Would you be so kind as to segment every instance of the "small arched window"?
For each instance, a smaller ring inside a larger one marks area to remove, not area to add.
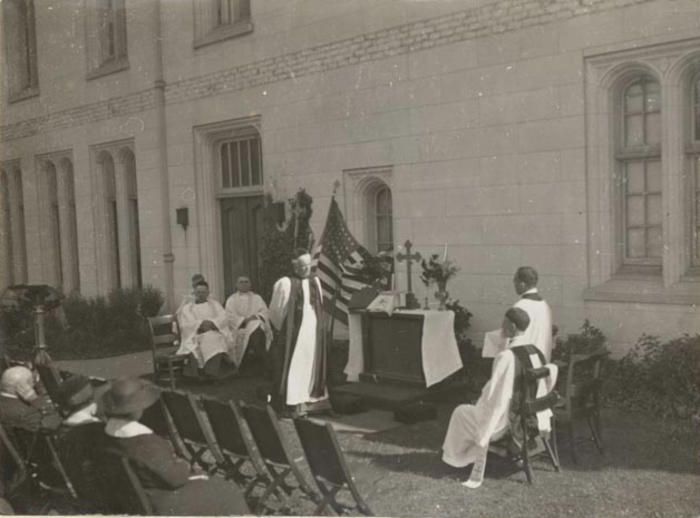
[[[390,187],[383,185],[375,191],[373,200],[374,208],[375,230],[375,239],[377,252],[390,251],[393,249],[393,226],[392,203],[392,197]]]
[[[662,226],[661,119],[661,90],[658,81],[647,75],[636,78],[626,85],[622,92],[621,135],[617,156],[621,177],[620,201],[621,226],[623,246],[622,265],[661,265],[663,247]]]

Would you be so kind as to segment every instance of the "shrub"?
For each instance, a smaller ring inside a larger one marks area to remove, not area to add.
[[[665,417],[687,418],[700,412],[700,335],[691,336],[687,334],[663,343],[655,336],[643,335],[631,351],[619,361],[611,376],[611,388],[608,392],[608,398],[614,403],[629,409],[646,411]]]
[[[578,333],[568,334],[566,339],[557,338],[552,354],[552,359],[558,361],[567,362],[572,354],[588,354],[601,351],[607,352],[607,339],[601,330],[594,326],[586,318]]]
[[[63,316],[55,312],[47,314],[45,321],[46,338],[51,356],[56,359],[101,357],[142,350],[149,346],[150,337],[144,316],[156,316],[163,302],[162,292],[152,287],[145,287],[141,289],[132,288],[115,290],[106,297],[100,296],[86,298],[78,294],[69,295],[63,302]],[[9,338],[9,351],[11,355],[24,359],[31,357],[34,344],[32,325],[33,320],[30,315],[21,329],[13,326]]]

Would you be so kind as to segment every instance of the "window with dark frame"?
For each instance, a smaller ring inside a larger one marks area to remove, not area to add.
[[[194,0],[194,9],[195,35],[194,46],[199,47],[252,32],[250,0]]]
[[[377,248],[377,252],[390,251],[393,249],[393,227],[392,198],[391,191],[388,186],[384,185],[376,190],[374,197],[375,226],[376,232],[375,240]]]
[[[3,29],[5,40],[6,62],[8,66],[9,88],[9,102],[21,100],[38,94],[38,77],[37,52],[34,1],[30,0],[5,0],[2,5],[4,25]]]
[[[221,188],[226,189],[257,186],[263,185],[263,180],[260,138],[255,135],[250,137],[228,140],[220,144],[219,153],[221,176]]]

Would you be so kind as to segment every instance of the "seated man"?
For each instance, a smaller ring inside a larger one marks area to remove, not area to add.
[[[513,393],[516,370],[515,356],[511,349],[519,346],[526,345],[524,333],[530,323],[529,315],[521,308],[511,308],[506,312],[503,324],[503,331],[508,341],[507,348],[496,356],[493,364],[491,377],[484,387],[478,400],[475,405],[460,405],[453,411],[444,442],[442,460],[453,467],[465,467],[473,463],[472,471],[468,480],[463,485],[470,488],[476,488],[482,485],[489,442],[501,438],[509,426],[509,411]],[[549,385],[553,386],[556,376],[556,367],[550,365]]]
[[[230,350],[231,337],[226,313],[221,304],[209,297],[209,285],[203,280],[196,284],[193,301],[184,303],[177,313],[178,322],[181,332],[181,344],[177,354],[191,354],[195,361],[190,363],[192,369],[200,368],[205,376],[215,378],[223,377],[235,371],[235,366]]]
[[[205,277],[200,273],[194,273],[191,278],[191,285],[192,289],[191,292],[187,293],[183,296],[182,300],[176,311],[176,315],[185,304],[193,302],[195,298],[194,294],[196,287],[197,283],[201,281],[206,281]]]
[[[242,276],[237,279],[237,291],[228,298],[225,305],[225,309],[228,315],[230,327],[234,342],[233,347],[234,359],[242,372],[248,371],[253,374],[264,374],[266,352],[270,346],[272,339],[272,331],[268,319],[268,309],[262,298],[257,294],[251,291],[251,283],[248,277]]]
[[[0,421],[6,429],[18,429],[35,432],[41,429],[56,430],[60,425],[60,418],[50,401],[47,397],[38,395],[36,391],[36,383],[33,372],[24,366],[14,366],[4,371],[0,380]]]

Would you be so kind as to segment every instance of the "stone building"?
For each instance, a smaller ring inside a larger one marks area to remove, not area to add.
[[[518,265],[529,264],[541,271],[541,287],[563,332],[572,332],[586,317],[606,332],[620,352],[644,332],[669,336],[700,331],[700,242],[700,4],[695,0],[58,0],[2,0],[3,23],[0,202],[0,286],[26,281],[45,282],[91,295],[122,286],[150,284],[163,288],[171,301],[187,291],[190,274],[200,271],[210,280],[215,297],[223,298],[236,274],[256,271],[263,194],[282,201],[303,186],[314,198],[313,226],[319,235],[335,180],[342,182],[337,198],[354,235],[372,250],[395,249],[408,238],[423,255],[445,251],[462,268],[448,290],[474,313],[473,333],[496,327],[506,306],[513,301],[512,274]],[[419,301],[428,295],[418,286]]]

